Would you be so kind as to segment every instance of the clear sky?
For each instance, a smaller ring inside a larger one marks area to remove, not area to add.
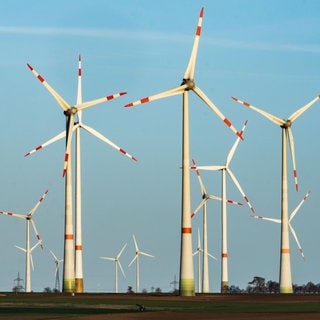
[[[316,0],[301,0],[151,1],[122,0],[116,1],[13,1],[0,3],[0,19],[1,147],[2,151],[0,209],[27,214],[47,188],[50,192],[34,216],[45,250],[36,249],[33,254],[35,270],[32,274],[32,289],[37,292],[54,285],[54,264],[48,249],[53,250],[59,257],[63,256],[64,209],[64,182],[61,176],[63,166],[64,142],[60,141],[27,159],[23,157],[25,153],[63,130],[65,123],[62,109],[26,67],[29,62],[71,105],[76,102],[78,53],[82,55],[83,81],[83,100],[89,100],[122,91],[129,92],[126,96],[85,111],[82,120],[128,151],[139,160],[135,163],[86,133],[82,133],[83,169],[83,250],[85,291],[112,292],[114,287],[114,267],[111,261],[100,260],[99,256],[115,256],[124,244],[129,244],[121,257],[127,279],[119,278],[119,290],[125,292],[128,286],[135,287],[135,268],[127,267],[134,255],[132,233],[136,236],[140,249],[154,255],[155,259],[142,256],[140,289],[159,288],[165,291],[171,290],[174,276],[179,276],[181,199],[181,96],[172,97],[129,109],[122,107],[127,103],[181,84],[190,54],[201,6],[205,8],[202,31],[195,74],[196,83],[239,130],[248,119],[247,129],[230,166],[258,214],[276,218],[280,217],[280,169],[281,129],[258,114],[233,102],[230,96],[235,96],[282,118],[286,118],[320,93],[319,69],[320,37],[319,18],[320,2]],[[289,212],[293,210],[309,189],[312,193],[292,222],[307,258],[303,262],[291,236],[292,283],[319,282],[319,169],[317,165],[320,159],[317,122],[320,105],[320,101],[293,124],[300,191],[295,193],[289,162]],[[228,206],[229,283],[245,288],[254,275],[277,281],[279,276],[280,225],[250,218],[249,207]],[[190,105],[190,130],[191,156],[200,165],[222,164],[236,137],[206,105],[191,92]],[[25,223],[17,219],[2,215],[0,226],[1,257],[0,290],[11,290],[18,272],[24,279],[25,257],[14,245],[25,246]],[[208,207],[209,251],[219,258],[221,248],[220,203],[209,202]],[[209,194],[220,195],[220,173],[201,172]],[[210,288],[216,292],[220,289],[220,261],[210,261]],[[194,209],[200,200],[200,188],[195,175],[191,171],[191,202]],[[241,202],[241,196],[228,179],[227,197]],[[200,213],[193,221],[195,251],[197,229],[202,225]]]

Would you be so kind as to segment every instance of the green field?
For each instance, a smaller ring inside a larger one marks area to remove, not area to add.
[[[28,316],[37,319],[57,319],[97,315],[108,315],[140,313],[138,305],[143,305],[146,309],[143,313],[148,313],[151,319],[153,314],[165,311],[173,314],[186,313],[191,316],[196,314],[221,315],[253,314],[257,315],[266,313],[271,316],[267,318],[273,319],[272,315],[284,315],[288,314],[305,315],[309,320],[311,315],[318,316],[312,319],[320,319],[320,295],[279,295],[281,294],[267,295],[260,294],[252,295],[247,294],[233,295],[223,295],[219,294],[205,295],[201,295],[193,297],[181,297],[172,295],[112,294],[80,294],[73,296],[70,294],[39,294],[35,293],[25,294],[20,293],[18,294],[9,293],[0,295],[0,319],[21,319]]]

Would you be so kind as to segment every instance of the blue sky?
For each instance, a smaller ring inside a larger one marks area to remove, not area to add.
[[[46,189],[50,192],[34,216],[45,247],[44,251],[34,250],[35,270],[32,274],[32,289],[37,292],[54,285],[54,264],[48,249],[53,250],[59,257],[63,256],[64,182],[61,176],[63,165],[64,143],[60,141],[26,160],[23,154],[63,130],[65,122],[61,109],[56,102],[34,77],[26,66],[28,62],[71,104],[76,103],[77,73],[77,56],[81,53],[83,64],[83,100],[89,100],[121,91],[129,92],[126,96],[85,111],[82,120],[134,155],[139,161],[133,162],[88,134],[83,133],[83,218],[84,282],[86,291],[112,291],[114,271],[112,262],[100,260],[99,256],[115,256],[125,242],[129,243],[121,258],[127,279],[119,278],[119,291],[126,291],[128,286],[135,286],[135,269],[127,266],[134,255],[132,233],[136,236],[140,249],[154,255],[155,259],[141,257],[141,288],[159,287],[165,292],[173,288],[169,284],[179,273],[181,182],[181,96],[172,97],[129,109],[123,108],[126,103],[180,85],[190,54],[199,13],[203,5],[205,10],[195,75],[197,84],[239,130],[248,119],[245,138],[236,151],[231,167],[258,214],[280,218],[280,129],[260,115],[233,102],[230,97],[235,96],[280,117],[286,118],[319,94],[319,2],[315,0],[259,1],[253,0],[235,1],[80,1],[76,4],[58,0],[54,2],[12,0],[8,3],[0,3],[0,61],[2,150],[0,210],[27,213]],[[293,222],[307,259],[302,260],[291,237],[293,283],[319,282],[318,225],[319,191],[319,156],[317,124],[319,102],[293,124],[300,189],[296,194],[291,176],[289,180],[289,212],[293,210],[308,190],[312,192]],[[270,222],[251,219],[249,208],[228,206],[229,283],[244,287],[256,275],[278,282],[279,266],[280,226]],[[236,138],[204,103],[191,93],[190,104],[190,131],[191,155],[199,165],[222,164]],[[23,220],[2,216],[0,227],[1,255],[0,290],[11,290],[18,271],[24,279],[24,254],[12,246],[25,244],[25,228]],[[209,251],[216,256],[220,256],[220,203],[208,203],[209,225]],[[209,194],[220,195],[220,177],[219,173],[201,172]],[[210,261],[210,285],[212,292],[220,289],[220,262]],[[196,206],[200,198],[198,181],[191,171],[192,207]],[[241,202],[241,196],[228,180],[228,197]],[[193,221],[194,236],[202,222],[200,213]]]

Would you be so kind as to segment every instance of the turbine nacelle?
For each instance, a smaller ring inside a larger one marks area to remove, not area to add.
[[[292,124],[292,121],[288,119],[289,120],[284,120],[284,123],[279,127],[286,129],[286,128],[290,128]]]
[[[73,106],[72,107],[67,110],[66,110],[63,112],[65,116],[74,115],[79,111],[77,107]]]
[[[185,90],[191,90],[195,88],[195,84],[193,79],[183,79],[183,82],[182,80],[181,86],[184,85],[186,85],[187,86]]]

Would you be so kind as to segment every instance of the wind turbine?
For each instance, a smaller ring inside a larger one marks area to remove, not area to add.
[[[25,291],[27,292],[31,292],[31,279],[30,275],[31,255],[31,251],[39,244],[43,249],[42,242],[42,241],[38,232],[34,221],[33,218],[34,213],[35,213],[39,206],[46,196],[48,192],[48,190],[46,190],[44,194],[41,197],[33,208],[34,209],[30,210],[28,214],[23,214],[15,213],[8,211],[0,211],[0,214],[2,214],[15,217],[26,220],[26,248],[24,249],[20,247],[18,248],[26,252],[26,256],[25,283]],[[30,250],[30,221],[31,223],[37,239],[37,244],[34,248],[33,246]]]
[[[300,253],[303,259],[304,259],[304,254],[301,246],[295,231],[291,224],[291,222],[299,210],[302,205],[307,199],[310,194],[311,191],[308,191],[301,201],[291,214],[289,217],[288,222],[288,226],[295,240],[298,247]],[[258,219],[265,220],[281,224],[281,219],[270,218],[261,216],[252,215],[252,217]]]
[[[280,264],[280,274],[279,278],[280,288],[280,293],[293,293],[292,282],[290,257],[289,240],[288,208],[288,185],[287,162],[287,140],[288,138],[291,152],[293,171],[296,189],[298,192],[298,185],[296,165],[295,161],[294,140],[291,128],[292,124],[296,120],[316,102],[320,99],[320,94],[318,96],[296,111],[286,120],[281,119],[250,104],[237,98],[232,97],[233,100],[259,113],[274,123],[281,127],[282,135],[282,156],[281,191],[281,241]]]
[[[208,252],[207,229],[207,208],[206,203],[209,199],[214,200],[222,201],[222,198],[216,197],[218,196],[211,195],[207,192],[199,171],[197,167],[196,163],[194,159],[192,159],[193,166],[190,168],[195,168],[195,170],[200,186],[202,198],[201,202],[199,204],[193,213],[192,212],[191,218],[194,218],[196,214],[202,206],[203,210],[203,262],[202,285],[202,293],[209,293],[210,291],[209,281],[208,262],[208,256],[209,256]],[[227,203],[235,204],[238,205],[242,205],[242,203],[227,199]]]
[[[139,256],[142,255],[147,256],[153,258],[154,258],[154,256],[139,250],[137,242],[135,237],[133,234],[133,238],[135,247],[135,255],[131,262],[130,261],[129,267],[134,263],[132,262],[136,261],[136,293],[139,293],[140,291],[139,284],[140,286],[140,278],[139,261]]]
[[[34,246],[28,249],[23,248],[19,246],[15,245],[13,246],[20,250],[26,253],[26,256],[29,256],[29,259],[27,259],[28,262],[26,263],[29,263],[28,269],[30,270],[30,264],[32,269],[34,272],[34,265],[32,255],[33,250],[39,245],[42,243],[39,240]],[[26,287],[26,292],[31,292],[31,275],[29,271],[28,278],[29,288]],[[26,267],[27,269],[27,266]]]
[[[221,213],[222,219],[222,241],[221,280],[221,292],[225,293],[229,285],[228,274],[228,261],[227,238],[227,210],[226,206],[227,202],[226,189],[226,174],[228,174],[252,212],[254,213],[254,209],[251,204],[248,198],[245,194],[240,184],[235,176],[229,167],[229,165],[232,159],[240,140],[239,136],[234,143],[227,156],[226,161],[224,165],[204,166],[195,166],[191,168],[193,169],[204,170],[221,171],[222,175],[222,182],[221,186],[222,200]],[[242,129],[241,136],[246,127],[248,121],[246,121]]]
[[[118,265],[125,279],[125,274],[121,264],[120,261],[120,257],[125,248],[127,244],[125,244],[120,251],[114,258],[108,257],[100,257],[100,259],[108,260],[110,261],[114,261],[115,263],[115,293],[118,293]]]
[[[193,254],[193,256],[198,255],[198,292],[201,293],[206,293],[203,288],[204,288],[204,284],[202,280],[202,289],[201,287],[201,253],[202,253],[204,257],[205,253],[204,248],[201,247],[200,231],[198,227],[198,243],[196,251]],[[214,256],[207,252],[206,251],[206,255],[216,260],[218,259],[214,257]],[[204,269],[203,267],[203,271],[202,275],[204,273]],[[203,261],[205,260],[203,256]],[[204,275],[202,278],[203,279],[204,279]],[[209,292],[208,290],[207,292]]]
[[[58,292],[60,292],[60,275],[59,277],[60,269],[60,263],[64,262],[63,261],[63,259],[58,259],[56,255],[50,250],[51,255],[53,256],[55,265],[56,265],[55,272],[55,290]]]
[[[194,281],[192,252],[192,236],[190,198],[190,175],[189,168],[190,164],[189,147],[189,113],[188,92],[192,91],[210,107],[237,136],[241,137],[241,133],[237,131],[231,123],[219,110],[211,101],[200,88],[195,85],[194,78],[195,67],[198,49],[202,26],[202,21],[204,12],[204,8],[201,9],[190,59],[180,86],[162,92],[127,104],[125,107],[130,107],[145,103],[159,99],[176,95],[183,94],[183,107],[182,116],[183,120],[182,137],[182,193],[181,246],[179,291],[182,296],[194,296]]]
[[[74,261],[74,243],[72,213],[72,179],[71,156],[71,149],[72,135],[74,131],[81,127],[126,155],[136,161],[136,159],[130,155],[123,149],[119,147],[103,136],[95,130],[83,124],[81,116],[82,110],[124,95],[127,92],[122,92],[87,102],[82,102],[81,83],[81,59],[79,55],[78,80],[78,85],[77,104],[74,106],[69,105],[44,79],[33,67],[28,64],[29,68],[39,81],[43,84],[56,100],[63,110],[66,118],[66,131],[62,132],[45,143],[28,152],[25,156],[27,156],[58,140],[65,136],[66,138],[66,149],[63,173],[65,177],[65,223],[64,258],[63,289],[64,292],[83,292],[82,257],[81,215],[81,193],[80,170],[80,136],[77,130],[77,155],[76,198],[76,218],[76,245],[75,249],[76,253],[76,267]],[[75,114],[78,118],[78,122],[75,122]]]

